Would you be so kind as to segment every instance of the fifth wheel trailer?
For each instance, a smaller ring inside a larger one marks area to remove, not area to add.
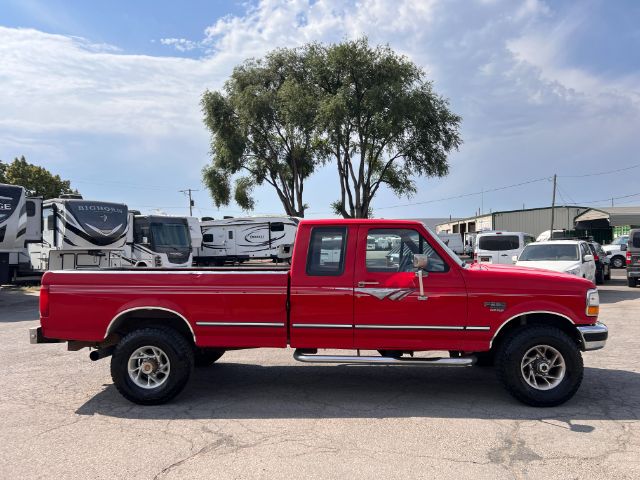
[[[121,265],[120,253],[125,245],[128,228],[128,209],[126,205],[117,203],[84,200],[80,195],[64,195],[59,198],[46,200],[42,207],[43,228],[42,233],[42,242],[29,245],[29,253],[33,268],[39,271],[91,268],[117,267]]]
[[[202,247],[195,250],[194,261],[195,265],[222,265],[228,261],[241,261],[253,259],[275,259],[280,258],[280,250],[284,247],[292,245],[294,242],[299,222],[297,217],[288,217],[266,216],[262,217],[228,218],[221,220],[206,220],[201,222],[202,235]]]
[[[12,281],[22,272],[27,273],[31,271],[27,247],[27,243],[41,241],[41,213],[42,199],[27,197],[25,189],[21,186],[0,184],[0,284]]]

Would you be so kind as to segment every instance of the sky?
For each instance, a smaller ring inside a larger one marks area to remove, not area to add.
[[[0,160],[7,162],[20,155],[68,179],[87,199],[120,202],[149,214],[158,211],[178,215],[188,214],[188,201],[180,190],[194,188],[195,216],[247,215],[235,203],[217,210],[201,180],[201,170],[210,160],[210,139],[202,121],[199,100],[205,89],[220,90],[234,67],[249,58],[259,58],[275,47],[296,47],[311,41],[336,42],[366,35],[372,44],[387,44],[422,67],[436,92],[448,98],[453,111],[462,116],[460,151],[450,154],[450,174],[442,179],[418,179],[418,192],[412,198],[398,198],[382,188],[373,203],[374,216],[390,218],[463,217],[482,212],[549,206],[552,194],[551,176],[558,174],[558,203],[598,206],[640,204],[640,2],[634,0],[602,1],[482,0],[326,0],[186,1],[152,0],[96,2],[49,0],[0,0]],[[330,203],[340,196],[335,165],[329,164],[306,182],[307,217],[332,217]],[[250,215],[284,213],[275,192],[266,185],[255,190],[256,208]]]

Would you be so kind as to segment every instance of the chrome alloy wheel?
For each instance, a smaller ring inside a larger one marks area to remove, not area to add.
[[[549,390],[554,388],[562,382],[566,372],[566,365],[563,357],[561,353],[553,347],[546,345],[539,345],[529,349],[525,354],[521,362],[521,372],[524,379],[529,386],[538,390]]]
[[[170,370],[170,362],[168,357],[163,350],[154,346],[143,346],[134,351],[129,358],[128,365],[128,371],[130,379],[138,386],[145,389],[153,389],[158,387],[165,383],[169,376]]]

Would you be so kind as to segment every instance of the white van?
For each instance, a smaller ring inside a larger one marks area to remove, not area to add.
[[[530,234],[522,232],[514,232],[492,231],[494,232],[479,233],[476,238],[474,254],[474,260],[480,263],[505,264],[513,264],[513,257],[519,255],[527,244],[535,242],[535,237]]]
[[[454,252],[459,255],[464,255],[464,246],[461,235],[457,233],[437,233],[438,237]]]

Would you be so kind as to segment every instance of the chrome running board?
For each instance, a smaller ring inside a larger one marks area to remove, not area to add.
[[[337,355],[322,355],[302,353],[296,350],[293,356],[295,360],[305,363],[334,363],[348,365],[356,364],[377,365],[399,365],[455,367],[464,367],[473,366],[476,362],[476,356],[448,358],[439,357],[429,358],[422,358],[402,357],[398,358],[378,356],[359,356]]]

